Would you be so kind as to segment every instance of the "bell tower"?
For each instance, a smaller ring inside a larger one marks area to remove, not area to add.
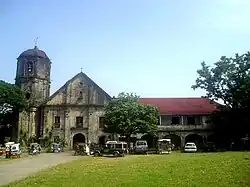
[[[41,113],[40,106],[45,102],[46,102],[49,97],[50,93],[50,82],[51,62],[45,52],[39,49],[36,45],[33,49],[29,49],[20,54],[17,60],[17,68],[16,73],[15,84],[19,86],[26,94],[26,99],[28,100],[29,110],[19,114],[18,131],[18,138],[24,137],[28,138],[35,135],[39,136],[41,120]]]

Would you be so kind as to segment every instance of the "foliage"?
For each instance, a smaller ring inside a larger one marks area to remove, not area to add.
[[[217,62],[215,63],[213,68],[209,66],[204,62],[201,63],[201,68],[197,72],[199,76],[196,80],[196,84],[191,87],[194,89],[200,88],[206,91],[207,97],[216,100],[221,99],[227,107],[222,107],[220,111],[214,112],[211,116],[211,123],[215,124],[215,133],[217,137],[218,142],[222,143],[224,141],[228,146],[231,140],[236,140],[240,141],[240,137],[244,137],[246,132],[250,132],[250,125],[249,127],[250,120],[249,116],[250,106],[250,54],[248,51],[246,54],[240,55],[236,54],[235,57],[228,58],[224,56]]]
[[[157,129],[157,125],[159,121],[159,111],[154,107],[149,105],[145,105],[138,102],[139,97],[135,94],[129,93],[120,93],[117,98],[113,98],[108,104],[105,108],[105,131],[111,133],[116,133],[129,139],[132,134],[141,133],[147,133],[154,134]]]
[[[0,142],[4,141],[1,137],[11,133],[10,127],[15,123],[15,119],[17,118],[19,112],[27,108],[27,104],[24,93],[23,92],[20,88],[15,85],[0,80]]]
[[[207,97],[215,100],[219,99],[223,100],[225,105],[231,108],[250,108],[250,51],[245,54],[241,55],[236,54],[235,57],[228,58],[223,55],[220,60],[214,64],[216,66],[212,68],[204,62],[201,63],[201,68],[197,72],[199,76],[196,80],[196,84],[191,87],[194,89],[200,88],[203,89],[207,92]]]
[[[65,139],[64,138],[60,138],[59,141],[59,143],[62,147],[63,148],[67,147],[68,145]]]
[[[138,155],[128,156],[128,158],[122,158],[112,159],[87,157],[44,170],[36,174],[21,181],[17,181],[7,186],[11,187],[26,187],[30,186],[57,187],[71,187],[75,186],[88,187],[90,186],[95,187],[153,187],[223,187],[249,187],[250,185],[249,175],[250,167],[249,161],[250,157],[250,152],[226,152],[222,153],[199,153],[193,154],[173,153],[166,156],[152,155]],[[37,167],[43,163],[38,164],[36,159],[31,159],[29,164]],[[21,172],[24,173],[26,168]],[[55,160],[56,163],[61,162]]]
[[[28,146],[32,143],[38,143],[38,137],[36,135],[32,135],[32,136],[28,138]]]
[[[0,114],[4,114],[15,111],[15,110],[20,111],[21,111],[27,107],[27,103],[25,97],[25,95],[21,89],[17,86],[0,80]]]
[[[4,139],[4,143],[10,142],[11,138],[12,137],[5,137]]]

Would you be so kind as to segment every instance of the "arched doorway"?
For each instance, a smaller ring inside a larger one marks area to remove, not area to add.
[[[75,149],[76,143],[85,143],[85,136],[83,134],[79,133],[77,135],[76,133],[73,137],[73,149]]]
[[[170,134],[165,136],[164,135],[164,139],[171,139],[172,144],[174,144],[174,148],[179,149],[181,146],[181,137],[175,134]]]
[[[185,143],[190,142],[191,142],[195,143],[197,147],[201,147],[203,144],[203,137],[197,134],[189,134],[191,135],[187,135],[185,139]]]
[[[148,147],[151,148],[155,148],[156,147],[157,137],[149,134],[145,134],[147,135],[143,135],[141,138],[141,140],[146,140],[148,144]]]
[[[98,143],[101,145],[104,145],[106,142],[106,137],[104,136],[100,136],[99,139]]]

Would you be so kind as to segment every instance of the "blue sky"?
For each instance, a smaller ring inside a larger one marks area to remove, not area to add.
[[[231,56],[235,53],[244,53],[250,49],[250,0],[188,0],[154,0],[76,0],[72,1],[50,0],[37,1],[33,0],[0,0],[0,37],[1,41],[0,50],[0,79],[10,82],[14,82],[16,67],[16,59],[21,52],[29,48],[33,48],[35,38],[39,36],[38,47],[46,52],[52,61],[52,72],[51,76],[52,82],[52,93],[62,86],[65,82],[79,72],[82,66],[84,72],[113,97],[123,91],[136,93],[142,97],[191,97],[204,95],[204,91],[199,90],[194,91],[190,88],[197,76],[196,71],[200,66],[201,61],[205,61],[209,64],[216,62],[222,55]]]

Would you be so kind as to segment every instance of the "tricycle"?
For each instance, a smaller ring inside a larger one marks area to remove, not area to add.
[[[53,153],[57,153],[61,152],[61,148],[60,144],[56,143],[52,143],[51,146],[51,152]]]
[[[37,143],[31,143],[29,149],[29,154],[32,155],[36,155],[41,153],[41,146]]]

